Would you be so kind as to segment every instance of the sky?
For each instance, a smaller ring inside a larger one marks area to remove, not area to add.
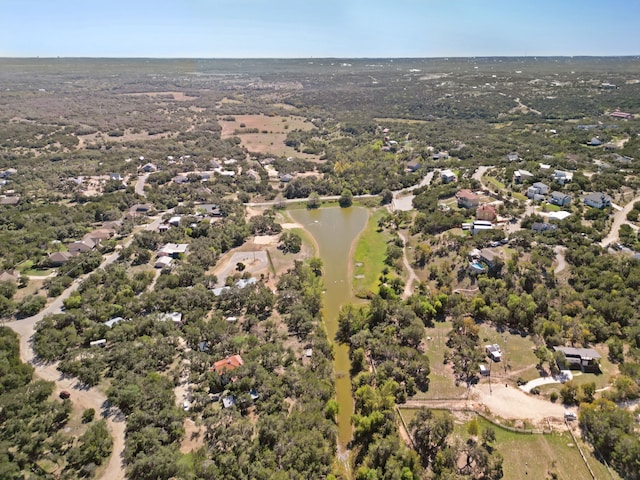
[[[0,0],[0,57],[145,57],[168,58],[307,58],[334,57],[351,58],[505,56],[640,55],[640,0],[298,0]]]

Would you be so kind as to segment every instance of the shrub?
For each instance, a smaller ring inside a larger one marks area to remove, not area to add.
[[[559,396],[559,394],[557,392],[553,391],[550,395],[550,401],[554,403],[558,400]]]

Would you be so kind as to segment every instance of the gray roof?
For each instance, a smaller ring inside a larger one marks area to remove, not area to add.
[[[559,346],[553,346],[554,350],[563,352],[567,356],[571,356],[573,357],[578,356],[581,358],[601,359],[601,355],[596,351],[594,349],[584,348],[565,347]]]

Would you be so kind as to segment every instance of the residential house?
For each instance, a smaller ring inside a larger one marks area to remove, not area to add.
[[[130,208],[128,213],[130,217],[136,216],[139,215],[147,215],[153,208],[154,207],[150,204],[135,204]]]
[[[160,248],[157,253],[158,257],[168,256],[175,259],[181,257],[179,256],[186,253],[188,248],[188,244],[183,244],[167,243]]]
[[[490,249],[485,248],[480,250],[479,260],[484,263],[490,268],[492,268],[496,266],[500,257],[498,253]]]
[[[284,174],[279,177],[280,182],[284,183],[288,183],[289,182],[294,178],[293,175],[289,174]]]
[[[115,230],[111,228],[101,228],[93,231],[87,234],[84,238],[88,238],[92,240],[97,244],[101,243],[103,240],[107,240],[111,238],[115,235]]]
[[[446,160],[450,158],[448,151],[441,151],[433,155],[433,160]]]
[[[552,231],[557,229],[557,225],[552,224],[545,222],[534,222],[531,227],[531,231],[532,230],[537,233],[541,233],[547,231]]]
[[[106,346],[107,340],[103,338],[95,341],[91,341],[90,343],[90,347],[98,347],[103,348]]]
[[[453,171],[449,169],[446,169],[442,171],[441,170],[440,175],[442,182],[446,184],[449,183],[456,181],[456,175]]]
[[[167,223],[171,226],[177,227],[180,225],[181,219],[183,217],[179,216],[174,216],[170,218]]]
[[[518,161],[520,157],[519,156],[517,153],[513,152],[512,152],[508,154],[507,155],[507,160],[511,162]]]
[[[459,207],[463,208],[472,209],[477,207],[479,203],[479,198],[476,194],[471,191],[467,189],[464,189],[455,194]]]
[[[618,162],[627,164],[631,163],[634,159],[633,157],[627,156],[623,156],[616,153],[615,152],[612,156],[613,160],[617,161]]]
[[[624,112],[618,110],[614,110],[616,111],[610,113],[611,118],[629,119],[633,119],[634,115],[630,113]]]
[[[213,217],[220,217],[224,216],[220,209],[219,205],[215,204],[200,204],[196,206],[196,213],[203,213],[206,215]]]
[[[562,352],[564,355],[566,360],[565,365],[558,365],[561,370],[567,367],[570,369],[578,369],[584,372],[597,373],[601,372],[598,360],[602,357],[598,352],[593,349],[585,348],[578,348],[558,346],[553,346],[554,350],[557,352]]]
[[[596,137],[593,137],[591,140],[586,143],[589,146],[600,146],[604,143]]]
[[[251,169],[246,172],[246,175],[253,180],[257,182],[259,182],[261,179],[260,175],[255,171],[256,170]]]
[[[149,173],[154,172],[158,170],[157,166],[151,163],[148,163],[141,167],[142,172]]]
[[[4,196],[4,195],[0,197],[0,205],[10,205],[14,206],[18,204],[20,201],[20,197],[15,195],[9,196]]]
[[[583,198],[583,203],[588,206],[595,208],[601,209],[606,207],[610,207],[612,202],[612,198],[608,195],[604,193],[600,192],[595,192],[588,195]]]
[[[240,355],[232,355],[234,356],[229,356],[224,359],[218,361],[213,364],[212,370],[220,374],[226,372],[231,371],[243,365],[244,361]]]
[[[573,177],[573,173],[571,172],[564,171],[560,170],[555,170],[553,177],[553,180],[557,183],[561,185],[563,185],[572,181]]]
[[[419,161],[411,161],[407,163],[406,168],[411,172],[415,172],[419,169],[420,169],[422,165],[421,164]]]
[[[6,270],[1,272],[3,273],[0,273],[0,282],[5,282],[16,283],[19,281],[20,275],[19,271],[15,270]]]
[[[535,188],[539,191],[537,193],[541,195],[547,195],[549,192],[549,187],[545,184],[541,182],[536,182],[531,186]]]
[[[82,239],[84,240],[74,242],[68,245],[68,252],[73,255],[88,252],[96,247],[96,242],[89,238]]]
[[[571,213],[563,210],[562,211],[552,212],[549,213],[549,219],[552,220],[556,220],[561,221],[571,216]]]
[[[555,191],[550,194],[549,201],[550,203],[561,207],[568,206],[571,201],[571,197],[567,194]]]
[[[174,325],[178,326],[182,325],[182,313],[178,312],[172,312],[168,313],[163,313],[158,316],[158,320],[163,321],[169,321],[173,322]]]
[[[169,256],[162,256],[157,258],[154,264],[154,268],[156,268],[160,269],[169,267],[172,263],[173,262],[173,258]]]
[[[56,252],[48,255],[48,264],[54,267],[58,267],[63,265],[67,263],[74,255],[68,252]]]
[[[486,230],[491,230],[495,227],[494,226],[491,221],[481,220],[476,220],[471,224],[470,229],[472,234],[474,235],[478,233],[479,232]]]
[[[496,220],[497,216],[496,209],[491,205],[482,205],[477,208],[476,213],[476,220],[484,220],[492,222]]]
[[[524,182],[533,180],[534,176],[532,173],[526,170],[516,170],[514,173],[514,182],[518,184],[520,184]]]
[[[3,171],[0,171],[0,178],[8,178],[16,174],[17,174],[17,170],[14,168],[9,168]]]
[[[115,325],[126,320],[122,317],[114,317],[102,323],[106,326],[110,328],[111,328]]]
[[[189,181],[188,177],[184,175],[177,175],[171,179],[175,183],[179,184],[188,183]]]
[[[119,173],[110,173],[109,175],[109,179],[113,181],[122,181],[124,180],[121,174]]]

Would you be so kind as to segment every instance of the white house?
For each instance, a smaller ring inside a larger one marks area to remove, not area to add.
[[[441,171],[440,176],[443,183],[450,183],[456,181],[456,175],[453,171],[449,169],[446,169]]]

